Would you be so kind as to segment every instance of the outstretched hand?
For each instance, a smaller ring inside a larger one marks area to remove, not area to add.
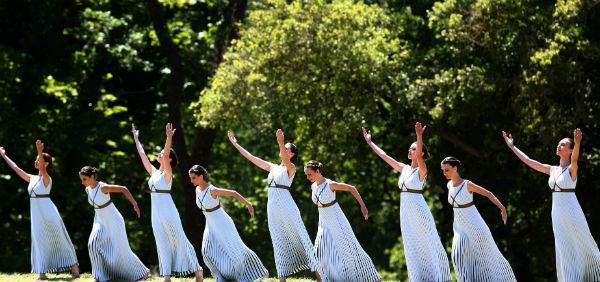
[[[0,146],[0,156],[4,156],[3,157],[5,156],[5,151],[4,147]]]
[[[364,138],[367,143],[371,143],[372,142],[371,137],[371,133],[370,129],[368,132],[364,127],[362,127],[362,131],[363,135]]]
[[[136,203],[133,207],[138,217],[139,218],[140,218],[141,212],[137,204]]]
[[[501,215],[503,223],[506,224],[507,222],[507,214],[506,209],[502,209],[501,211]]]
[[[276,137],[278,142],[283,142],[284,140],[284,134],[282,130],[281,129],[277,129],[276,133]]]
[[[43,152],[44,146],[44,142],[43,144],[41,140],[36,140],[36,147],[38,154]]]
[[[504,131],[502,131],[502,134],[504,139],[506,143],[509,147],[513,147],[514,145],[514,140],[512,136],[512,134],[508,134]]]
[[[232,144],[237,144],[237,141],[235,136],[233,132],[231,131],[229,131],[227,132],[228,136],[229,139]]]
[[[365,220],[369,219],[368,218],[368,210],[366,206],[362,205],[361,207],[361,211]]]
[[[416,122],[415,125],[415,131],[417,135],[418,136],[422,136],[422,135],[426,128],[426,126],[421,126],[423,125],[419,122]]]
[[[246,206],[252,218],[253,216],[254,218],[254,209],[252,205],[251,204],[247,204]]]
[[[582,139],[582,132],[580,128],[576,128],[573,133],[574,137],[575,144],[576,143],[580,143]]]
[[[173,126],[173,124],[171,123],[167,123],[165,127],[166,136],[170,138],[173,136],[176,130]]]
[[[134,137],[135,138],[139,138],[139,129],[138,131],[133,123],[131,125],[132,128],[131,131]]]

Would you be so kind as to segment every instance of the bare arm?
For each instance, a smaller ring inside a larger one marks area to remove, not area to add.
[[[488,190],[487,190],[482,187],[477,185],[470,181],[469,180],[467,188],[470,193],[476,193],[482,195],[486,197],[500,209],[502,218],[504,224],[506,224],[507,220],[507,215],[506,210],[502,203],[498,200],[494,194]]]
[[[550,165],[541,163],[528,157],[525,153],[518,149],[514,144],[514,140],[511,134],[506,135],[508,134],[502,130],[503,137],[507,145],[516,156],[528,166],[535,170],[546,174],[550,174]]]
[[[171,182],[172,176],[172,168],[169,160],[170,158],[170,153],[172,142],[172,138],[175,132],[175,130],[173,127],[172,123],[167,123],[166,128],[165,126],[166,135],[166,139],[165,144],[163,150],[163,158],[162,163],[165,170],[165,177],[167,181],[167,182]]]
[[[137,204],[137,203],[130,192],[127,188],[127,187],[119,185],[106,184],[102,186],[101,191],[104,193],[122,193],[132,205],[139,218],[140,216],[140,210]]]
[[[252,204],[248,201],[240,194],[237,191],[233,190],[218,188],[214,187],[211,191],[211,196],[215,197],[219,196],[228,197],[232,197],[241,202],[246,206],[251,216],[254,216],[254,210]]]
[[[20,168],[6,155],[5,150],[4,148],[0,146],[0,154],[2,157],[11,168],[12,169],[17,173],[17,175],[27,182],[29,182],[32,175],[27,173]]]
[[[580,129],[576,128],[574,131],[574,137],[573,139],[575,144],[571,155],[571,158],[570,175],[573,180],[577,180],[578,160],[580,152],[580,145],[582,138],[582,133]]]
[[[417,158],[417,162],[419,169],[419,181],[423,181],[427,174],[427,167],[425,161],[423,157],[423,140],[422,136],[426,126],[424,128],[419,121],[415,125],[415,130],[417,138],[416,149],[415,153]]]
[[[139,140],[139,132],[135,127],[133,123],[132,125],[132,132],[137,150],[140,158],[144,166],[144,167],[149,174],[152,174],[152,172],[155,168],[154,167],[149,160],[146,154],[140,141]]]
[[[371,135],[370,131],[366,132],[368,131],[363,127],[362,129],[363,135],[367,143],[373,150],[377,155],[387,163],[395,170],[399,172],[401,172],[405,164],[402,163],[397,161],[393,158],[388,155],[371,140]]]
[[[247,159],[260,168],[267,171],[270,171],[270,168],[273,164],[256,157],[243,148],[242,146],[238,144],[233,132],[229,131],[228,132],[228,136],[230,141],[235,148]]]
[[[368,211],[360,195],[355,186],[343,183],[331,182],[330,184],[330,188],[334,191],[343,191],[350,192],[355,198],[359,203],[361,207],[361,211],[366,221],[368,218]]]
[[[288,177],[293,177],[296,171],[296,169],[295,165],[291,162],[286,150],[284,140],[284,134],[282,130],[278,129],[276,133],[277,141],[279,149],[279,153],[280,157],[286,168],[288,173]]]
[[[41,176],[42,174],[44,187],[47,187],[49,183],[50,179],[50,178],[47,172],[46,166],[46,162],[43,156],[44,142],[43,144],[41,140],[36,140],[37,157],[38,161],[38,165]]]

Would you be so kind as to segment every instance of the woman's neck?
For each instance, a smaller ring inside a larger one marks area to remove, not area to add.
[[[98,186],[98,182],[97,180],[93,180],[93,181],[90,186],[89,188],[93,189],[97,187]]]
[[[207,182],[203,181],[199,183],[198,187],[199,187],[201,191],[203,191],[208,187],[211,185]]]
[[[564,167],[568,167],[566,166],[570,165],[570,157],[561,157],[560,160],[559,165],[564,168]]]
[[[321,175],[320,178],[319,178],[314,182],[318,185],[319,185],[323,184],[326,180],[326,178]]]
[[[464,181],[460,176],[460,175],[457,174],[456,176],[452,177],[451,176],[452,185],[456,187],[457,186]]]
[[[415,168],[418,167],[418,162],[415,160],[411,160],[411,168]]]

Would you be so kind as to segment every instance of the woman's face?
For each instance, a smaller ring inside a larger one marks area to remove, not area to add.
[[[556,148],[556,155],[560,156],[561,157],[568,157],[572,153],[572,149],[570,147],[570,140],[567,138],[563,138],[565,139],[560,140]]]
[[[287,157],[291,159],[295,154],[291,151],[291,145],[292,144],[288,143],[284,145],[285,149],[285,150],[287,154]]]
[[[192,184],[196,186],[200,185],[201,181],[204,178],[201,176],[197,175],[193,173],[189,173],[189,177]]]
[[[416,159],[416,154],[415,154],[417,147],[416,143],[414,143],[409,147],[408,152],[408,159],[412,160]]]
[[[304,170],[307,180],[309,180],[311,182],[315,182],[318,180],[321,175],[321,173],[310,168],[306,168],[305,166]]]
[[[446,178],[446,179],[450,180],[453,176],[455,176],[457,172],[457,167],[454,167],[449,164],[442,164],[441,167],[443,174]]]
[[[34,167],[37,169],[41,168],[39,166],[39,156],[37,157],[36,158],[34,162]]]
[[[85,187],[91,187],[95,181],[95,176],[88,176],[80,174],[79,176],[82,184]]]

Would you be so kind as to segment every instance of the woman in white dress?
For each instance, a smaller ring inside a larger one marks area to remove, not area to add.
[[[0,146],[0,154],[11,168],[24,180],[29,182],[28,191],[30,202],[31,232],[31,260],[32,268],[31,272],[39,275],[37,280],[47,280],[45,273],[60,272],[70,269],[73,278],[79,277],[79,272],[77,259],[73,245],[67,232],[61,217],[56,207],[50,198],[50,191],[52,187],[52,180],[48,174],[48,170],[52,164],[52,157],[48,154],[43,152],[44,144],[39,140],[36,141],[37,155],[34,165],[38,171],[37,175],[28,174],[20,168],[7,156],[4,148]]]
[[[102,183],[96,180],[97,171],[96,167],[86,166],[79,171],[80,180],[86,191],[88,201],[95,211],[94,221],[91,233],[88,242],[88,249],[92,266],[92,275],[96,281],[105,281],[113,279],[119,279],[131,281],[136,280],[142,280],[149,277],[149,270],[132,251],[129,244],[125,227],[124,219],[112,202],[110,193],[122,193],[129,201],[132,205],[139,219],[140,211],[135,200],[129,191],[125,186]]]
[[[279,165],[268,162],[253,155],[240,146],[232,132],[228,132],[229,139],[235,148],[247,159],[260,168],[269,172],[268,179],[268,200],[267,204],[268,224],[274,250],[275,262],[278,276],[280,281],[286,281],[286,277],[300,271],[309,269],[316,273],[317,281],[321,281],[317,269],[317,261],[312,249],[312,244],[303,222],[298,208],[289,191],[297,169],[293,163],[297,158],[298,148],[292,143],[284,144],[284,133],[279,128],[276,133],[281,161]]]
[[[361,247],[347,219],[336,200],[336,191],[343,191],[350,192],[360,204],[362,213],[365,219],[368,220],[368,211],[360,195],[354,186],[343,183],[338,183],[326,178],[321,174],[322,166],[320,162],[312,160],[304,166],[304,171],[308,180],[312,183],[312,200],[318,206],[319,216],[318,230],[314,247],[323,281],[353,281],[370,282],[381,281],[381,278],[367,253]]]
[[[423,196],[423,187],[427,174],[427,167],[425,160],[429,158],[429,154],[423,143],[422,135],[426,127],[417,122],[415,128],[417,139],[409,148],[407,158],[411,161],[410,165],[399,162],[387,154],[372,141],[370,132],[362,128],[364,138],[375,153],[395,170],[401,173],[398,183],[400,190],[400,222],[409,281],[451,281],[448,258],[437,231],[433,217]]]
[[[132,124],[132,131],[136,146],[138,152],[145,169],[151,175],[148,184],[152,202],[151,209],[151,219],[153,231],[157,247],[160,274],[164,277],[165,282],[170,281],[171,274],[180,275],[186,275],[191,273],[195,273],[196,281],[203,281],[203,276],[202,269],[199,264],[194,248],[185,235],[177,209],[171,196],[173,177],[172,168],[177,165],[177,156],[171,147],[172,141],[172,137],[175,132],[172,123],[167,123],[165,130],[166,132],[166,140],[164,148],[158,154],[157,159],[160,165],[158,169],[153,166],[146,155],[139,139],[139,132]]]
[[[457,281],[464,282],[478,281],[500,282],[517,281],[511,267],[498,248],[488,227],[475,206],[473,200],[473,192],[486,197],[500,209],[503,223],[506,224],[507,216],[506,209],[498,199],[491,192],[468,180],[461,178],[458,171],[461,165],[460,161],[453,157],[447,157],[441,163],[441,168],[445,177],[449,180],[447,186],[449,190],[448,201],[453,206],[454,214],[454,220],[453,225],[454,235],[451,254]]]
[[[232,197],[241,202],[246,206],[251,216],[254,216],[254,210],[252,205],[242,196],[237,192],[233,190],[218,188],[208,183],[208,174],[205,168],[199,165],[194,165],[189,171],[190,180],[196,187],[196,202],[199,209],[200,207],[206,218],[206,223],[203,236],[202,249],[202,253],[205,263],[211,272],[216,281],[253,281],[262,278],[268,278],[268,272],[256,254],[246,246],[239,235],[234,223],[230,216],[226,213],[220,203],[219,197]]]
[[[530,158],[515,146],[512,135],[502,132],[505,142],[517,157],[532,169],[549,175],[548,183],[552,192],[552,223],[555,241],[556,265],[558,281],[562,282],[573,281],[600,281],[600,251],[590,231],[584,214],[575,194],[575,189],[577,180],[578,162],[582,132],[578,127],[574,132],[574,140],[567,138],[560,140],[556,148],[556,153],[559,157],[559,167],[541,163]]]

